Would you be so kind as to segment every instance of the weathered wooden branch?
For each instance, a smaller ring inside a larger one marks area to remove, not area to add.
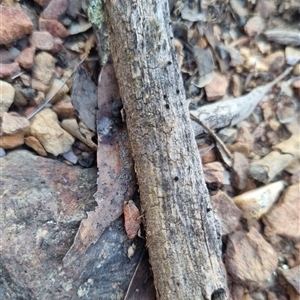
[[[178,69],[172,38],[172,33],[169,15],[168,1],[159,0],[113,0],[105,2],[109,25],[112,56],[123,102],[139,186],[142,205],[142,212],[145,216],[147,241],[158,299],[226,299],[226,285],[222,270],[220,233],[218,233],[207,189],[203,177],[202,168],[189,116],[181,75]]]

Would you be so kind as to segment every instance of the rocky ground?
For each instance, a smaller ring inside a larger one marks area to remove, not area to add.
[[[21,1],[3,0],[0,6],[0,96],[1,126],[0,142],[1,166],[1,264],[0,299],[154,299],[153,286],[142,237],[136,236],[141,221],[132,225],[127,217],[130,209],[137,210],[133,202],[128,202],[125,208],[125,229],[123,213],[123,197],[112,205],[100,202],[101,181],[109,182],[104,173],[112,174],[118,167],[113,155],[118,151],[127,157],[125,128],[118,133],[123,149],[105,148],[97,138],[103,128],[99,122],[104,98],[111,92],[117,100],[116,81],[112,75],[98,83],[100,69],[97,38],[88,17],[88,8],[86,1],[50,0]],[[174,33],[174,43],[185,86],[190,112],[203,123],[192,122],[213,207],[222,227],[224,271],[226,269],[229,297],[234,300],[247,299],[300,299],[300,176],[299,153],[300,144],[299,123],[300,79],[300,4],[295,1],[259,0],[201,1],[201,10],[189,1],[169,1]],[[77,246],[79,238],[77,232],[79,225],[81,231],[95,234],[81,253]],[[120,102],[110,103],[113,118],[120,117]],[[134,173],[130,178],[130,196],[135,195]],[[68,253],[76,253],[76,259],[66,259]],[[122,192],[122,183],[116,187],[114,178],[113,188]],[[97,163],[100,180],[96,186]],[[109,217],[101,215],[99,206]],[[138,194],[133,199],[138,207]],[[81,222],[88,214],[90,221]],[[268,85],[280,75],[278,82]],[[204,130],[205,125],[214,131]]]

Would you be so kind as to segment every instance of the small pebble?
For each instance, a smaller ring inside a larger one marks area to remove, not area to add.
[[[6,153],[4,149],[0,147],[0,157],[2,157],[6,155]]]
[[[73,164],[76,164],[78,160],[78,158],[74,153],[72,149],[62,155],[64,158]]]

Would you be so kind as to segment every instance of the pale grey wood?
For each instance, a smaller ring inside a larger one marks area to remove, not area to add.
[[[168,4],[167,0],[142,0],[138,1],[128,0],[112,0],[106,2],[107,18],[109,23],[111,51],[125,111],[131,146],[134,159],[146,228],[147,242],[158,299],[226,299],[226,285],[222,270],[220,250],[221,244],[220,235],[217,231],[208,192],[204,181],[201,163],[189,117],[181,75],[178,69],[173,43]]]

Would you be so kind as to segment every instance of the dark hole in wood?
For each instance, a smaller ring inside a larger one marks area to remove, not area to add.
[[[170,61],[168,61],[168,65],[171,65],[173,63]]]
[[[176,176],[175,178],[174,176],[174,180],[177,181],[180,179]]]
[[[212,293],[211,298],[211,300],[223,300],[227,299],[225,290],[222,288],[220,288],[216,290]]]
[[[165,106],[168,110],[170,108],[169,104],[166,104]]]
[[[181,92],[177,89],[176,92],[178,94]]]

